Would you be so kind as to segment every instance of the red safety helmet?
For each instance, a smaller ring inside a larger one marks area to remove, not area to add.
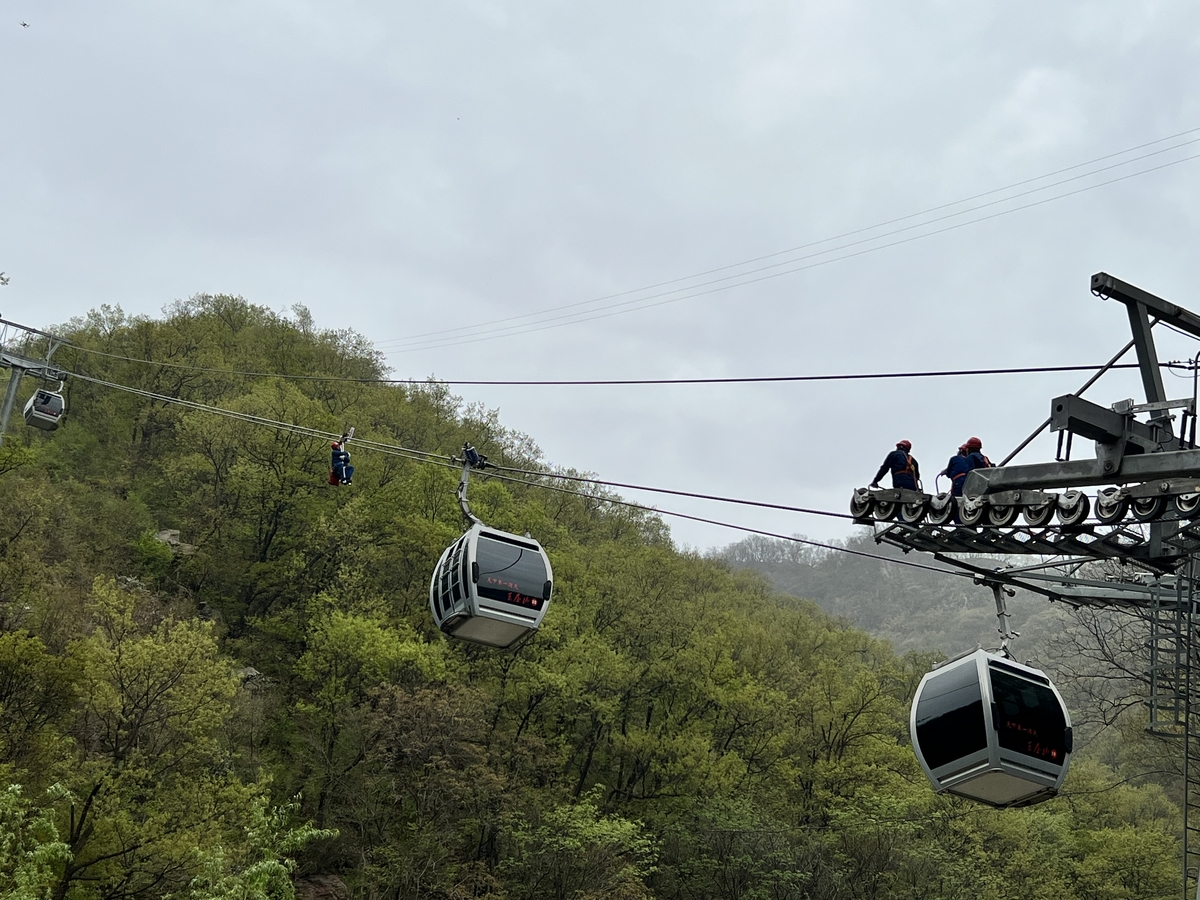
[[[337,442],[332,442],[331,445],[331,449],[339,449],[341,445]]]
[[[912,446],[911,442],[905,439],[897,442],[896,446],[906,451],[910,451]]]
[[[972,451],[981,449],[982,443],[978,437],[970,437],[965,444],[968,450],[972,450]]]

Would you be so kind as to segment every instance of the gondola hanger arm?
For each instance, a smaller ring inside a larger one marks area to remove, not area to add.
[[[471,512],[467,498],[467,491],[469,480],[469,475],[472,468],[484,469],[492,467],[487,461],[487,457],[478,453],[469,443],[464,442],[461,458],[451,458],[456,462],[461,462],[463,466],[462,472],[456,494],[464,519],[469,525],[484,524]]]
[[[1011,641],[1019,637],[1020,633],[1012,630],[1009,621],[1012,615],[1008,611],[1005,596],[1015,596],[1015,590],[1000,582],[988,579],[976,579],[976,583],[987,586],[993,591],[996,607],[996,613],[999,623],[998,630],[1001,636],[1000,653],[1007,658],[1012,658],[1009,648]]]

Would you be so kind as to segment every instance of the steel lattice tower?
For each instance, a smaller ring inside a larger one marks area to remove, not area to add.
[[[902,490],[856,492],[852,508],[861,523],[873,526],[877,542],[927,553],[996,590],[1018,587],[1070,606],[1114,610],[1137,618],[1145,631],[1148,731],[1181,742],[1183,783],[1183,898],[1200,897],[1200,887],[1193,888],[1200,870],[1200,614],[1196,585],[1200,572],[1200,451],[1197,447],[1195,379],[1191,398],[1171,399],[1166,394],[1153,336],[1153,326],[1163,323],[1200,340],[1200,316],[1102,272],[1091,277],[1092,293],[1126,305],[1133,340],[1077,392],[1052,399],[1049,418],[998,467],[973,469],[967,477],[961,498]],[[1121,401],[1107,408],[1083,399],[1081,395],[1132,348],[1136,353],[1146,402]],[[1047,428],[1059,434],[1057,460],[1048,463],[1008,465],[1012,458]],[[1094,442],[1095,458],[1070,459],[1076,437]],[[1080,489],[1096,486],[1093,518],[1093,500]]]

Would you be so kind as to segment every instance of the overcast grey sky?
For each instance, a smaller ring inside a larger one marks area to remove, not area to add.
[[[1200,311],[1195,282],[1200,191],[1199,132],[918,218],[655,290],[636,289],[794,248],[1000,188],[1200,126],[1200,4],[1189,2],[492,3],[96,2],[0,2],[0,267],[12,280],[0,293],[0,312],[19,321],[48,326],[106,302],[143,315],[197,292],[231,292],[280,311],[302,302],[323,327],[352,327],[378,343],[398,376],[488,379],[755,376],[1103,362],[1129,338],[1123,307],[1091,297],[1087,279],[1100,269]],[[504,424],[533,435],[550,460],[617,480],[841,511],[899,437],[909,437],[930,481],[954,449],[971,433],[998,459],[1046,417],[1050,397],[1078,388],[1078,374],[872,383],[698,387],[470,387],[455,392],[500,410]],[[827,538],[850,533],[845,522],[628,494],[629,498],[768,530]],[[737,532],[672,521],[678,542],[704,548],[739,539]],[[1104,379],[1089,396],[1102,403],[1138,394],[1134,378]],[[1166,168],[1018,211],[1019,207],[1166,164]],[[1160,337],[1163,358],[1196,354],[1194,342]],[[523,318],[412,343],[413,336],[529,315]],[[1053,455],[1050,437],[1024,453],[1029,462]],[[670,295],[663,292],[733,275],[740,277]]]

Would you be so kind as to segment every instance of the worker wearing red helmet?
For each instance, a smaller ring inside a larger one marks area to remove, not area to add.
[[[348,440],[348,435],[343,435],[342,440],[331,443],[332,457],[329,484],[351,485],[354,468],[350,463],[350,455],[344,447]]]
[[[977,468],[991,467],[990,460],[982,454],[982,444],[979,438],[971,437],[962,445],[958,449],[957,455],[951,458],[947,466],[939,475],[945,475],[950,478],[952,495],[957,497],[962,495],[966,477],[971,471]]]
[[[911,454],[911,442],[907,440],[902,440],[896,443],[896,449],[888,454],[872,482],[871,487],[879,487],[879,480],[890,470],[892,475],[892,488],[903,488],[913,490],[918,490],[920,481],[919,466],[916,460]]]
[[[971,464],[971,469],[980,468],[993,467],[990,461],[982,452],[982,445],[981,440],[977,437],[970,437],[964,445],[968,453],[967,459]]]
[[[965,443],[959,447],[956,455],[950,459],[945,469],[940,472],[939,476],[943,475],[949,477],[952,496],[961,496],[966,476],[973,467],[971,462],[968,458],[969,451]]]

